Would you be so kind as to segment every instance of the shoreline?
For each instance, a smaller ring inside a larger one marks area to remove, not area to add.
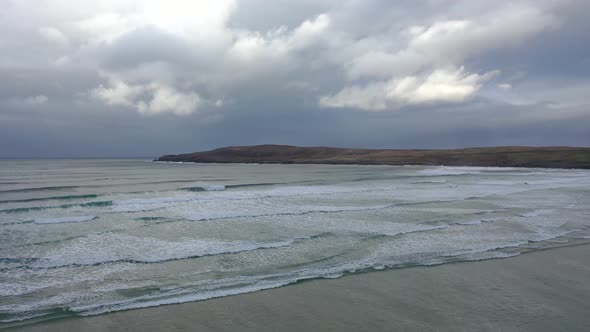
[[[268,290],[201,301],[116,312],[95,316],[65,318],[9,328],[21,331],[63,331],[70,330],[93,331],[109,330],[113,331],[134,330],[262,331],[332,330],[438,330],[446,331],[505,330],[511,331],[528,330],[561,330],[580,331],[590,324],[590,303],[584,300],[590,297],[590,266],[587,262],[590,245],[581,244],[531,252],[508,258],[396,269],[347,275],[338,279],[316,279]]]
[[[521,170],[522,169],[549,170],[555,170],[588,171],[590,168],[565,168],[555,167],[533,166],[484,166],[462,165],[429,164],[389,164],[367,163],[327,163],[305,162],[241,162],[207,161],[175,161],[159,160],[156,158],[151,160],[146,160],[146,162],[169,164],[201,164],[206,165],[210,164],[227,165],[302,165],[331,166],[377,166],[400,167],[455,167],[478,168],[487,168],[504,170],[512,168]]]

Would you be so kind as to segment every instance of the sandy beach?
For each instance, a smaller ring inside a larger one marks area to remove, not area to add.
[[[534,252],[511,258],[423,267],[417,267],[352,275],[332,280],[315,280],[271,290],[198,302],[119,312],[97,316],[59,320],[14,328],[21,331],[161,331],[180,330],[203,331],[356,331],[364,330],[381,331],[409,330],[418,331],[584,331],[590,324],[590,282],[589,244]]]

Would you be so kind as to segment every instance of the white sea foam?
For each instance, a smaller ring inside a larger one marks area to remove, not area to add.
[[[459,257],[464,260],[479,260],[497,258],[505,258],[519,255],[518,251],[509,253],[498,251],[498,249],[515,247],[527,243],[511,241],[501,243],[480,245],[477,249],[450,251],[444,254],[432,250],[443,243],[432,242],[433,238],[425,237],[426,242],[408,242],[417,248],[421,247],[421,251],[413,253],[407,251],[402,255],[388,246],[376,251],[370,256],[362,259],[314,268],[304,268],[280,274],[252,277],[242,277],[200,281],[194,285],[202,285],[196,289],[187,284],[180,288],[162,288],[162,292],[149,294],[124,300],[109,301],[105,302],[101,301],[87,304],[76,304],[75,299],[84,295],[75,292],[62,294],[57,297],[33,303],[15,305],[1,306],[0,310],[7,312],[16,312],[31,311],[60,303],[72,303],[69,309],[84,315],[95,315],[115,311],[149,307],[166,304],[183,303],[252,292],[279,287],[302,280],[317,278],[336,278],[342,276],[345,272],[372,269],[376,270],[398,266],[417,265],[437,265],[447,262],[448,258]],[[125,288],[121,284],[117,289]],[[393,241],[388,244],[400,242]],[[109,291],[106,287],[103,291]]]
[[[43,250],[33,254],[41,259],[29,264],[30,267],[44,268],[74,265],[92,265],[113,262],[152,263],[173,260],[214,255],[235,253],[260,249],[276,248],[288,246],[300,239],[289,239],[271,242],[228,241],[209,239],[180,239],[176,241],[170,241],[147,237],[139,237],[114,233],[95,234],[64,243],[61,247],[50,250]]]
[[[397,266],[403,266],[407,262],[396,260],[385,262],[378,262],[373,259],[360,259],[360,260],[329,266],[317,268],[306,268],[276,275],[259,276],[258,278],[248,277],[233,278],[225,280],[211,280],[206,288],[200,291],[193,290],[189,287],[179,290],[157,295],[147,295],[137,298],[132,301],[122,301],[70,307],[70,309],[84,315],[95,315],[115,311],[143,308],[169,304],[174,304],[199,301],[281,287],[298,281],[317,278],[326,278],[330,279],[343,277],[345,272],[371,269],[380,270]],[[449,256],[462,255],[465,260],[482,260],[496,258],[506,258],[519,255],[519,253],[508,253],[491,250],[478,251],[467,254],[457,254]],[[444,264],[446,260],[433,257],[424,260],[421,265],[433,265]]]
[[[538,242],[552,240],[556,238],[564,236],[574,232],[578,230],[551,229],[546,228],[544,229],[539,229],[535,235],[529,240],[533,242]]]
[[[552,213],[556,211],[553,210],[543,209],[538,209],[540,210],[536,210],[521,214],[521,217],[529,218],[547,215]]]
[[[0,306],[4,321],[40,315],[58,308],[72,309],[84,315],[119,310],[207,299],[277,287],[305,279],[338,277],[349,272],[419,265],[434,265],[448,262],[510,257],[519,253],[521,246],[530,249],[552,247],[566,239],[563,235],[582,230],[575,238],[587,239],[590,173],[547,170],[447,167],[416,167],[310,166],[198,165],[201,182],[195,177],[194,168],[157,166],[152,171],[142,163],[140,181],[174,178],[196,179],[176,184],[154,181],[139,194],[136,187],[119,186],[116,190],[80,188],[80,193],[89,192],[107,196],[113,206],[78,206],[61,210],[35,210],[23,212],[18,217],[32,222],[8,227],[0,235],[0,242],[14,242],[2,246],[0,295],[8,298]],[[82,222],[95,213],[105,220],[80,227],[44,227],[42,233],[36,223]],[[119,166],[100,170],[94,177],[114,179],[124,172],[138,173],[136,168],[123,169]],[[236,183],[248,180],[248,184],[275,184],[271,186],[221,187],[221,182]],[[169,222],[137,222],[140,217],[162,218]],[[0,222],[12,222],[14,215],[0,214]],[[29,206],[31,202],[18,202],[2,208]],[[64,174],[63,183],[71,181]],[[302,185],[311,183],[326,183],[322,185]],[[136,212],[160,209],[149,213]]]
[[[313,215],[296,215],[279,218],[267,217],[273,223],[281,226],[295,229],[299,228],[320,233],[349,234],[360,234],[366,236],[383,235],[391,237],[406,234],[432,231],[446,228],[448,225],[444,224],[438,225],[434,225],[410,223],[403,223],[383,221],[377,221],[359,220],[359,216],[355,215],[351,216],[342,215],[334,216],[329,215],[319,216]]]
[[[566,239],[562,239],[564,240],[550,240],[550,242],[555,243],[567,243],[570,241]]]
[[[185,192],[176,192],[165,196],[134,198],[119,200],[113,200],[112,211],[117,212],[133,212],[155,210],[192,202],[221,201],[228,202],[232,201],[270,199],[284,197],[316,197],[341,195],[350,197],[370,195],[374,198],[387,198],[413,202],[428,201],[440,201],[462,199],[473,197],[485,197],[493,195],[503,195],[523,192],[553,187],[555,183],[542,183],[535,185],[526,185],[521,181],[481,181],[470,184],[434,187],[430,186],[417,186],[413,184],[395,185],[390,181],[369,181],[358,183],[345,183],[337,185],[282,186],[255,190],[235,190],[225,191],[223,185],[212,185],[206,186],[201,184],[197,187],[207,191],[197,193]],[[450,173],[465,172],[466,171],[442,168],[444,172]],[[435,184],[443,184],[448,180],[434,180]],[[425,171],[437,173],[442,171],[434,169]],[[489,185],[495,183],[504,185]],[[427,184],[432,181],[423,181]],[[578,184],[570,183],[570,186]]]
[[[61,270],[56,270],[51,273],[53,278],[44,277],[38,280],[23,282],[23,279],[31,276],[44,275],[43,271],[21,270],[14,272],[11,276],[12,282],[0,282],[0,296],[17,296],[34,293],[49,288],[71,287],[74,285],[78,285],[83,283],[87,285],[93,282],[102,283],[105,279],[114,274],[125,274],[130,270],[130,266],[120,265],[115,265],[105,269],[95,269],[91,271],[78,271],[73,275],[70,270],[65,269]],[[141,287],[144,283],[134,282],[133,287]]]
[[[508,258],[518,256],[522,253],[518,252],[513,252],[511,253],[499,251],[488,251],[486,252],[480,252],[476,253],[468,254],[461,256],[464,260],[471,261],[478,261],[492,259],[497,259]]]
[[[471,220],[469,221],[457,222],[457,224],[464,225],[477,225],[482,223],[482,221],[480,220]]]
[[[221,184],[208,184],[198,183],[194,183],[190,185],[185,189],[193,189],[205,191],[222,191],[226,189],[226,186]]]
[[[91,221],[97,219],[97,216],[91,215],[87,215],[89,216],[77,216],[67,217],[45,218],[38,218],[34,219],[34,223],[39,224],[49,224],[70,223],[74,223]]]
[[[391,190],[395,188],[390,185],[385,185],[373,187],[345,185],[333,185],[329,186],[288,186],[259,190],[236,190],[229,191],[217,190],[213,190],[200,193],[178,193],[167,196],[144,198],[136,198],[124,200],[114,200],[112,210],[116,212],[132,212],[153,210],[167,207],[182,203],[193,202],[222,201],[234,201],[285,197],[304,196],[330,195],[337,194],[347,194]]]
[[[413,184],[436,184],[440,183],[442,184],[447,183],[447,180],[445,179],[440,179],[436,180],[426,180],[413,182]]]
[[[373,199],[394,199],[413,202],[428,201],[440,201],[462,199],[473,197],[485,197],[490,195],[507,194],[529,190],[516,187],[493,187],[481,185],[456,187],[452,188],[430,188],[426,186],[407,186],[402,187],[394,186],[389,183],[371,183],[360,185],[347,184],[323,186],[288,186],[257,190],[210,191],[198,193],[177,193],[167,196],[136,198],[121,200],[114,200],[111,209],[115,212],[134,212],[168,208],[188,203],[195,203],[192,209],[202,211],[202,205],[212,201],[220,201],[227,205],[238,205],[234,201],[259,200],[263,199],[268,200],[279,198],[295,198],[300,197],[321,199],[328,196],[335,197],[339,196],[352,198],[365,196]]]
[[[220,209],[215,211],[208,211],[197,213],[186,213],[184,217],[189,220],[196,221],[214,220],[218,219],[237,218],[246,218],[266,216],[295,215],[300,215],[314,213],[332,213],[341,212],[362,211],[383,209],[391,207],[394,205],[381,205],[377,206],[297,206],[273,207],[269,209],[262,208],[255,212],[250,212],[248,208],[243,211],[233,211],[224,209]]]
[[[226,189],[225,185],[215,185],[211,184],[213,185],[206,185],[202,186],[203,189],[207,191],[222,191]]]
[[[487,170],[490,168],[472,167],[457,167],[442,166],[434,168],[428,168],[424,170],[420,171],[421,174],[433,176],[456,175],[473,175],[480,174],[483,170]]]
[[[477,182],[479,185],[483,185],[490,186],[488,185],[495,186],[507,186],[522,185],[526,185],[529,183],[521,179],[517,179],[519,180],[496,180],[492,181],[488,180],[484,181],[479,181]]]
[[[15,296],[30,293],[39,289],[43,288],[43,286],[36,285],[32,284],[22,284],[18,283],[0,282],[0,296]]]
[[[478,225],[484,223],[489,223],[496,222],[502,220],[506,218],[505,216],[500,216],[496,217],[482,217],[479,219],[474,219],[463,221],[459,221],[454,224],[463,225]]]
[[[268,281],[262,280],[252,285],[207,291],[194,294],[179,295],[174,297],[158,299],[140,298],[139,301],[133,301],[105,304],[99,303],[98,305],[82,306],[74,306],[69,309],[75,311],[85,316],[102,314],[114,311],[137,309],[170,304],[175,304],[199,301],[229,296],[234,295],[243,294],[281,287],[289,284],[295,282],[291,280],[281,281]]]

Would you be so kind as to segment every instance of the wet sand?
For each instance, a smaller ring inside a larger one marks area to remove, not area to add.
[[[198,331],[463,331],[587,331],[590,326],[590,244],[528,253],[512,258],[401,269],[352,275],[332,280],[315,280],[276,289],[206,301],[119,312],[99,316],[66,319],[20,327],[15,330],[30,331],[167,331],[175,330]]]

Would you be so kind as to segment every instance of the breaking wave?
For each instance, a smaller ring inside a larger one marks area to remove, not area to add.
[[[36,224],[50,224],[71,223],[84,222],[91,221],[97,219],[97,216],[91,215],[87,216],[77,216],[69,217],[47,218],[37,218],[32,221]]]
[[[111,201],[98,201],[94,202],[81,203],[73,204],[69,204],[54,206],[40,206],[28,207],[16,208],[0,210],[0,213],[8,214],[11,213],[24,213],[33,211],[37,211],[53,209],[65,209],[77,207],[87,208],[92,207],[107,207],[112,205],[114,203]]]
[[[425,167],[301,166],[272,166],[272,172],[264,172],[264,166],[206,165],[179,168],[130,161],[123,164],[106,162],[69,178],[63,163],[53,166],[50,180],[11,187],[40,187],[8,190],[0,193],[19,193],[1,202],[0,225],[20,225],[0,229],[0,297],[0,321],[5,322],[45,315],[49,318],[77,315],[92,315],[106,312],[201,300],[268,289],[316,278],[336,278],[350,273],[415,266],[425,266],[455,262],[511,257],[529,251],[588,242],[588,205],[588,172],[503,170],[494,168]],[[90,188],[102,188],[87,194],[79,188]],[[50,186],[55,183],[71,183],[79,186]],[[80,191],[78,195],[69,195],[71,189]]]
[[[0,190],[0,193],[25,193],[39,191],[55,191],[66,190],[70,190],[78,188],[78,186],[49,186],[45,187],[23,188],[18,189]]]
[[[226,185],[219,185],[211,184],[209,185],[200,185],[183,188],[183,190],[191,191],[195,192],[212,191],[222,191],[226,189]]]
[[[319,236],[310,236],[271,242],[226,241],[220,240],[206,240],[196,239],[181,241],[171,241],[152,238],[142,238],[123,234],[111,233],[106,233],[77,238],[72,241],[63,244],[60,248],[46,252],[39,252],[37,258],[3,258],[4,262],[17,263],[21,264],[12,268],[44,269],[83,266],[93,266],[116,263],[147,264],[154,264],[177,260],[190,259],[208,256],[224,255],[256,250],[286,247],[298,242],[316,238]]]
[[[0,203],[17,203],[34,202],[40,201],[63,200],[70,200],[83,199],[96,198],[100,195],[94,194],[85,194],[83,195],[75,195],[57,196],[38,198],[26,199],[8,200],[0,201]]]

